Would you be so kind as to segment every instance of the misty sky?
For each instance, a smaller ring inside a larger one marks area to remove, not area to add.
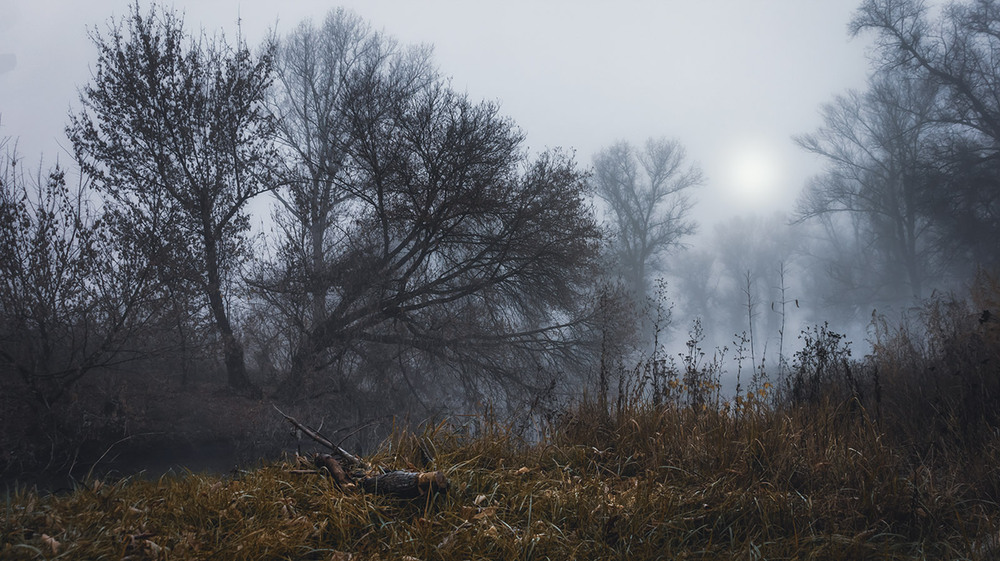
[[[820,162],[792,145],[791,135],[813,131],[819,124],[818,106],[849,88],[863,88],[867,69],[864,40],[848,38],[845,27],[859,0],[670,0],[662,1],[512,0],[496,1],[352,0],[339,3],[405,43],[431,43],[442,74],[452,77],[454,87],[478,99],[496,100],[526,133],[531,151],[557,146],[576,149],[579,162],[589,166],[593,152],[619,139],[640,143],[650,135],[678,138],[709,177],[696,212],[703,220],[777,208],[788,210],[806,178],[819,170]],[[96,51],[87,37],[87,25],[103,29],[109,17],[128,13],[129,0],[0,0],[0,135],[19,138],[19,151],[28,161],[66,159],[63,129],[70,106],[76,106],[77,88],[88,80]],[[320,20],[334,4],[328,1],[180,0],[168,4],[185,11],[188,29],[223,30],[233,38],[239,16],[248,41],[257,45],[271,27],[285,33],[307,16]]]

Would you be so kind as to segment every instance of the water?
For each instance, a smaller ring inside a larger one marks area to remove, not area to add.
[[[63,468],[62,473],[30,472],[17,475],[7,474],[0,475],[0,486],[8,493],[17,488],[36,488],[40,491],[57,493],[72,491],[76,485],[90,478],[113,481],[126,477],[141,477],[147,479],[155,479],[172,474],[181,476],[189,472],[213,475],[224,475],[258,465],[263,461],[280,457],[280,450],[272,450],[251,458],[232,440],[215,438],[198,441],[168,441],[161,443],[147,441],[139,443],[120,442],[97,453],[90,454],[88,461],[79,461],[67,472]]]

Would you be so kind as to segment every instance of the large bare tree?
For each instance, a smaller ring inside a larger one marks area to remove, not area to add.
[[[626,142],[619,142],[600,151],[594,158],[594,186],[596,194],[608,205],[613,247],[621,271],[626,281],[638,297],[646,296],[648,286],[648,273],[662,264],[657,259],[671,249],[680,245],[683,238],[695,233],[696,225],[689,215],[693,205],[690,195],[692,189],[703,183],[703,175],[699,167],[686,161],[686,152],[677,140],[648,139],[641,150]]]
[[[335,228],[343,217],[352,194],[344,184],[351,179],[348,172],[351,144],[357,141],[348,112],[355,100],[368,94],[367,88],[377,88],[396,97],[396,105],[434,80],[429,48],[401,48],[390,38],[376,32],[360,17],[342,8],[330,11],[319,27],[308,19],[286,36],[274,39],[277,85],[272,89],[271,108],[276,118],[278,138],[284,157],[284,188],[273,192],[279,204],[273,216],[279,233],[276,264],[283,272],[267,271],[263,274],[270,279],[283,278],[281,287],[270,282],[262,294],[271,308],[281,310],[283,316],[297,326],[294,331],[300,335],[325,320],[331,284],[332,258],[342,240],[342,232]]]
[[[191,265],[173,269],[186,272],[204,296],[221,339],[229,386],[239,390],[251,388],[242,350],[227,304],[227,273],[234,270],[240,259],[244,236],[249,226],[246,205],[254,196],[273,187],[272,170],[274,165],[273,128],[265,108],[266,93],[272,79],[270,51],[255,57],[241,40],[232,47],[221,37],[191,36],[175,12],[153,5],[145,15],[136,2],[126,17],[111,21],[106,34],[91,33],[99,56],[92,79],[80,92],[81,110],[72,116],[67,131],[85,171],[92,177],[95,187],[115,200],[137,224],[156,225],[161,230],[149,243],[170,242],[177,257]]]
[[[574,329],[583,318],[599,234],[584,198],[585,184],[572,159],[553,152],[529,160],[521,148],[522,133],[491,104],[471,102],[434,75],[425,50],[398,49],[389,39],[372,33],[355,19],[339,11],[330,15],[322,31],[301,26],[278,48],[283,87],[277,101],[288,151],[294,154],[296,186],[282,192],[288,242],[257,282],[266,298],[300,317],[301,336],[294,342],[289,374],[281,393],[289,397],[344,390],[403,393],[418,399],[448,395],[472,399],[484,392],[537,390],[557,357],[573,357]],[[311,50],[325,45],[345,45],[324,64]]]

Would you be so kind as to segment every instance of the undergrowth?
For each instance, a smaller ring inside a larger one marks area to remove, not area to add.
[[[1000,304],[1000,283],[985,275],[976,286],[971,304],[941,298],[927,302],[912,322],[893,325],[875,316],[872,323],[872,355],[853,360],[847,343],[825,325],[809,331],[786,376],[771,385],[763,368],[754,367],[748,391],[721,402],[718,389],[719,362],[703,359],[696,332],[680,367],[658,359],[635,371],[638,380],[654,379],[655,401],[623,387],[617,401],[584,399],[536,430],[530,443],[519,436],[525,432],[487,415],[430,425],[414,432],[400,427],[366,460],[383,468],[444,472],[450,483],[449,493],[407,501],[344,490],[318,474],[299,473],[296,457],[222,477],[188,473],[147,480],[139,476],[113,481],[90,479],[69,493],[47,494],[22,487],[6,493],[0,524],[1,559],[313,559],[317,560],[586,559],[1000,559],[1000,324],[987,312]]]
[[[292,460],[222,477],[189,473],[152,480],[89,481],[68,494],[44,495],[23,488],[7,494],[0,534],[0,559],[151,559],[533,559],[794,558],[829,559],[996,558],[1000,553],[1000,511],[992,488],[972,478],[961,461],[914,464],[906,453],[888,444],[870,420],[831,403],[789,409],[779,414],[764,409],[740,416],[671,405],[656,407],[637,403],[612,416],[585,402],[564,414],[540,443],[525,444],[507,427],[484,416],[459,425],[442,423],[417,432],[397,431],[369,461],[390,468],[445,471],[451,485],[450,493],[411,501],[341,491],[331,480],[312,474],[297,474]],[[994,439],[979,452],[994,465],[1000,465],[1000,440]]]

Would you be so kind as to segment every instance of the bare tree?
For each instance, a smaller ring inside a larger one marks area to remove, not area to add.
[[[402,376],[422,362],[440,373],[452,371],[463,393],[475,396],[481,385],[496,382],[505,389],[529,386],[532,368],[515,357],[534,362],[536,368],[572,343],[567,331],[578,321],[589,279],[587,264],[592,258],[598,235],[582,197],[583,181],[570,160],[552,154],[528,164],[518,150],[521,138],[508,121],[498,118],[494,106],[473,104],[439,85],[423,93],[414,106],[381,127],[364,127],[375,136],[365,136],[353,153],[355,180],[351,183],[353,227],[346,233],[335,257],[334,304],[327,318],[312,329],[297,357],[309,357],[324,349],[340,349],[372,366],[393,356]],[[427,391],[429,380],[404,378],[406,386]],[[318,366],[293,362],[293,374],[312,372]]]
[[[279,393],[287,399],[338,391],[357,404],[361,394],[378,395],[382,406],[405,408],[407,401],[429,404],[448,399],[470,399],[500,393],[549,388],[557,361],[587,355],[577,344],[586,310],[599,234],[583,195],[586,185],[571,158],[551,152],[529,160],[521,148],[522,134],[490,104],[477,104],[451,90],[432,68],[427,48],[403,49],[346,12],[332,11],[319,30],[306,23],[278,43],[277,56],[280,83],[272,100],[287,164],[288,187],[281,190],[277,216],[283,238],[274,257],[261,268],[254,282],[262,299],[292,324],[289,373]]]
[[[921,297],[927,280],[941,261],[935,253],[928,202],[931,189],[925,165],[934,136],[933,117],[939,91],[933,83],[898,73],[889,73],[874,79],[866,92],[852,92],[823,107],[824,126],[815,133],[795,138],[799,146],[826,159],[826,170],[808,184],[798,203],[798,219],[803,220],[833,213],[851,213],[859,237],[873,254],[874,269],[862,281],[876,288],[882,301],[903,295]]]
[[[716,225],[712,240],[719,280],[716,288],[714,318],[722,321],[727,330],[735,325],[746,324],[750,336],[767,345],[767,338],[779,331],[779,315],[766,312],[771,303],[779,300],[780,273],[784,265],[792,262],[801,245],[796,230],[789,226],[787,215],[779,212],[766,216],[749,215],[733,217]]]
[[[711,315],[711,310],[717,300],[718,285],[720,280],[718,273],[715,271],[717,258],[714,251],[707,249],[697,249],[691,248],[679,253],[672,265],[670,275],[678,293],[685,296],[679,303],[680,309],[679,317],[691,320],[700,318],[706,324]]]
[[[996,25],[1000,22],[1000,4],[994,0],[977,0],[973,2],[955,2],[945,7],[937,21],[928,20],[928,9],[924,0],[865,0],[858,9],[850,25],[851,32],[856,35],[868,30],[876,32],[876,44],[881,59],[876,61],[883,67],[908,69],[943,89],[947,100],[941,107],[940,117],[967,127],[995,140],[1000,139],[1000,98],[996,95],[1000,70],[993,62],[1000,40]]]
[[[872,306],[886,304],[885,286],[872,281],[872,272],[881,270],[878,256],[864,236],[864,218],[856,214],[840,213],[826,213],[799,225],[802,243],[800,256],[802,265],[799,279],[807,308],[814,324],[826,321],[843,325],[870,317]]]
[[[950,266],[962,265],[969,277],[978,265],[994,266],[1000,263],[1000,256],[995,241],[1000,235],[1000,105],[1000,68],[995,61],[1000,48],[1000,2],[989,0],[950,3],[943,8],[936,19],[931,19],[926,3],[921,0],[865,0],[858,9],[850,27],[852,34],[874,31],[877,50],[875,62],[881,69],[898,69],[939,87],[941,94],[933,116],[941,133],[929,171],[937,174],[938,188],[933,191],[932,208],[938,211],[934,217],[940,227],[939,242],[953,258]]]
[[[594,185],[597,196],[608,204],[613,247],[623,275],[637,296],[643,297],[647,293],[649,272],[662,264],[656,259],[672,248],[679,246],[683,238],[694,233],[697,226],[689,217],[693,204],[689,194],[691,189],[703,183],[703,174],[696,164],[687,165],[685,150],[676,140],[649,139],[641,151],[626,142],[620,142],[602,150],[594,158]]]
[[[133,254],[133,247],[116,235],[118,222],[113,212],[94,210],[88,200],[90,193],[82,182],[74,188],[67,185],[65,171],[57,165],[44,176],[40,167],[36,176],[26,174],[13,151],[0,162],[0,386],[12,383],[32,396],[32,405],[43,407],[46,414],[83,378],[96,370],[143,358],[156,350],[143,343],[143,336],[158,319],[160,298],[150,262]]]
[[[273,132],[263,104],[272,79],[270,51],[256,58],[241,41],[231,48],[222,37],[190,37],[176,13],[153,5],[145,16],[136,2],[127,17],[110,23],[107,36],[94,31],[91,38],[98,49],[98,60],[92,80],[81,92],[82,111],[72,116],[67,131],[85,171],[93,178],[95,187],[128,210],[127,215],[135,221],[158,225],[160,239],[172,241],[178,257],[191,266],[183,267],[204,296],[222,341],[229,386],[241,390],[252,387],[244,365],[243,347],[237,337],[226,302],[227,272],[233,271],[240,260],[249,223],[245,210],[250,198],[273,187],[271,172],[274,164]]]
[[[332,288],[333,258],[343,241],[338,221],[345,219],[352,194],[345,184],[351,180],[349,171],[351,144],[359,140],[348,113],[354,103],[372,88],[396,97],[394,101],[385,104],[386,109],[397,106],[433,81],[435,74],[430,65],[430,48],[401,48],[391,39],[376,32],[358,16],[339,8],[329,12],[319,28],[307,20],[284,38],[274,40],[277,84],[272,91],[271,107],[276,119],[279,142],[284,152],[284,188],[273,193],[280,204],[273,216],[279,231],[278,258],[272,262],[280,271],[266,265],[257,277],[268,288],[260,293],[273,309],[281,310],[286,319],[297,326],[293,344],[297,344],[303,334],[326,319],[328,302]],[[271,281],[281,278],[281,286]]]
[[[274,193],[281,204],[281,211],[274,216],[281,228],[283,261],[292,261],[309,281],[311,316],[305,324],[312,326],[322,321],[326,313],[329,267],[328,256],[338,241],[333,228],[350,193],[342,184],[348,179],[345,170],[351,141],[355,141],[347,111],[354,99],[370,87],[388,88],[401,99],[426,86],[435,77],[430,65],[430,50],[426,48],[401,49],[390,39],[376,32],[358,16],[340,8],[330,11],[320,28],[307,21],[283,39],[276,40],[275,63],[279,84],[273,91],[273,108],[277,121],[279,139],[286,152],[286,188]]]
[[[347,231],[336,255],[335,304],[327,318],[311,330],[299,356],[307,357],[322,349],[335,348],[355,354],[368,364],[394,356],[397,364],[431,360],[437,371],[452,371],[466,395],[492,380],[505,389],[530,386],[529,374],[574,342],[567,332],[579,319],[598,233],[582,198],[583,180],[569,159],[549,154],[529,164],[518,149],[522,136],[488,104],[476,105],[439,84],[423,92],[400,112],[369,114],[370,102],[351,110],[358,125],[377,118],[379,125],[358,127],[361,138],[352,152],[351,214],[354,227]],[[293,373],[311,372],[313,365],[293,363]],[[423,380],[402,380],[414,389],[427,386]]]

